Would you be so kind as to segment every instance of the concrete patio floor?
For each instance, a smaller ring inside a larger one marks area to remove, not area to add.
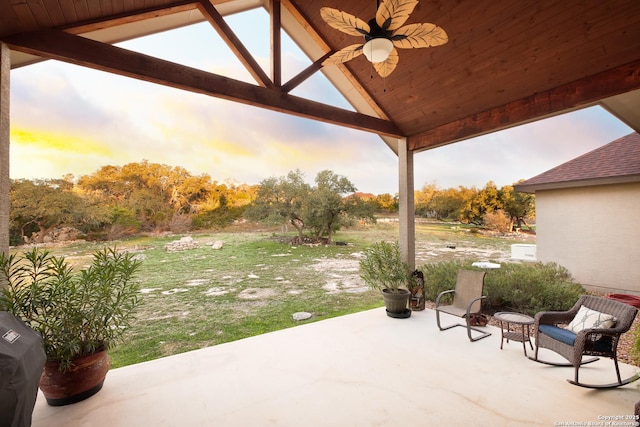
[[[572,377],[574,370],[538,364],[525,358],[521,343],[511,342],[500,351],[500,329],[487,327],[494,335],[474,343],[470,343],[463,328],[440,332],[435,325],[435,313],[431,310],[416,312],[408,319],[393,319],[386,316],[384,308],[298,326],[293,328],[122,368],[111,370],[101,392],[83,402],[63,407],[48,407],[42,394],[38,398],[33,417],[33,427],[112,426],[337,426],[524,426],[603,425],[613,417],[631,416],[640,395],[637,383],[610,390],[590,390],[571,385],[564,379]],[[604,359],[581,369],[581,380],[588,382],[613,382],[615,376],[612,360]],[[635,373],[638,368],[622,364],[623,377]],[[553,353],[544,352],[546,358],[554,357]],[[619,417],[616,422],[630,422]],[[445,321],[458,319],[447,316]]]

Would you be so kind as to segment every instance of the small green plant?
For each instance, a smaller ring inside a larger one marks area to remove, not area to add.
[[[87,268],[76,273],[63,257],[55,257],[47,251],[35,248],[19,256],[0,254],[0,279],[6,284],[0,295],[0,309],[10,312],[21,319],[42,336],[48,360],[59,362],[61,371],[72,366],[74,358],[92,353],[101,349],[107,349],[121,338],[132,317],[132,313],[139,301],[138,285],[132,280],[141,263],[128,253],[120,253],[113,249],[104,249],[94,253],[92,264]]]
[[[360,270],[360,276],[370,288],[380,290],[387,289],[393,292],[397,292],[399,288],[408,286],[410,274],[408,264],[402,258],[398,242],[392,243],[381,241],[374,244],[364,251],[364,256],[359,262]]]

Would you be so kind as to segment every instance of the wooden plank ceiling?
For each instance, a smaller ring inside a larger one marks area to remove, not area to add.
[[[423,49],[399,49],[399,65],[386,80],[372,74],[371,64],[362,56],[341,65],[321,69],[359,112],[352,112],[289,95],[289,91],[319,68],[323,57],[362,39],[341,33],[325,24],[318,11],[324,6],[337,8],[367,21],[375,15],[376,0],[214,0],[182,1],[160,0],[113,1],[71,0],[11,0],[0,2],[0,39],[12,49],[12,66],[24,65],[37,57],[52,58],[196,92],[372,132],[389,137],[407,137],[412,151],[424,150],[591,105],[611,97],[640,90],[640,0],[591,1],[577,0],[421,0],[406,23],[432,22],[446,30],[450,41],[445,45]],[[254,76],[257,84],[248,84],[111,46],[119,41],[204,20],[209,21]],[[281,82],[279,31],[272,31],[272,67],[263,71],[226,25],[223,15],[262,6],[271,12],[272,28],[283,28],[315,63],[289,82]]]

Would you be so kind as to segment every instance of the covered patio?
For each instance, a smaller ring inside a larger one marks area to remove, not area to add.
[[[375,11],[376,2],[347,0],[152,0],[134,2],[40,1],[0,2],[0,251],[9,250],[9,145],[10,69],[45,59],[54,59],[163,85],[375,133],[398,155],[400,214],[400,244],[406,261],[415,263],[413,157],[415,153],[589,106],[601,105],[639,132],[640,66],[640,1],[586,2],[576,0],[516,1],[420,1],[409,22],[433,22],[448,31],[449,43],[436,49],[405,49],[392,79],[371,78],[371,64],[361,57],[342,65],[321,68],[324,59],[353,41],[321,21],[320,7],[335,7],[367,20]],[[87,400],[68,407],[48,407],[41,395],[34,410],[34,427],[81,426],[375,426],[464,425],[496,426],[605,425],[608,421],[627,422],[640,395],[634,384],[605,392],[583,389],[566,383],[572,370],[536,364],[524,357],[521,344],[512,342],[500,351],[500,332],[494,328],[492,337],[471,344],[462,329],[439,333],[432,310],[415,313],[409,320],[389,319],[381,308],[122,368],[110,371],[103,391]],[[116,47],[113,43],[202,21],[210,23],[256,79],[253,85]],[[225,15],[262,6],[271,16],[271,69],[266,73],[224,22]],[[291,90],[320,69],[353,106],[353,112],[290,95]],[[313,63],[289,81],[282,82],[280,31],[287,31]],[[584,369],[584,381],[605,383],[613,372],[612,361],[605,360]],[[623,365],[624,376],[638,368]]]
[[[470,343],[462,327],[440,333],[435,323],[435,313],[431,310],[416,312],[408,319],[391,319],[381,308],[310,324],[109,371],[103,390],[87,400],[67,407],[49,407],[40,394],[33,416],[33,427],[168,426],[402,426],[438,425],[449,426],[510,426],[633,425],[634,405],[640,398],[636,384],[609,390],[599,391],[572,386],[565,379],[573,376],[573,369],[547,366],[525,359],[521,343],[511,342],[500,351],[500,330],[490,326],[491,337]],[[610,382],[615,376],[612,360],[604,359],[581,369],[581,378],[594,382]],[[636,372],[639,368],[622,364],[622,376]],[[555,355],[541,351],[541,355],[552,359]]]

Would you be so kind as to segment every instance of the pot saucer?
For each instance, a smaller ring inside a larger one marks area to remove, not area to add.
[[[411,315],[411,310],[409,309],[405,309],[403,312],[399,313],[394,313],[387,311],[389,310],[386,311],[388,316],[394,318],[409,318]]]

